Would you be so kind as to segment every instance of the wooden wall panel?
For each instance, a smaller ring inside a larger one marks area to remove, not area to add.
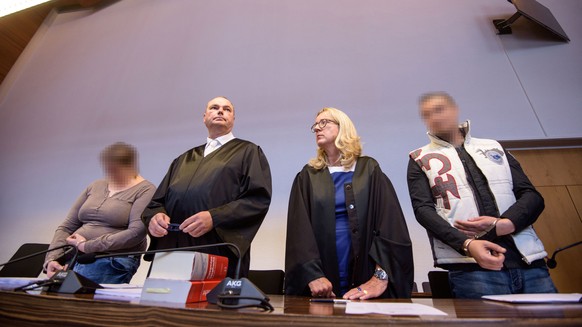
[[[575,186],[569,186],[567,187],[570,195],[576,208],[581,224],[582,222],[582,185],[579,185]],[[581,278],[582,280],[582,275]]]
[[[546,186],[537,188],[545,199],[546,207],[544,211],[534,226],[547,251],[549,257],[558,248],[571,244],[582,239],[582,226],[575,206],[570,196],[566,186]],[[550,273],[555,284],[560,292],[582,292],[582,246],[559,253],[556,258],[559,265],[554,269],[550,269]]]
[[[528,150],[510,151],[521,164],[524,170],[532,182],[536,186],[569,185],[582,185],[582,173],[579,166],[582,162],[582,148],[576,148],[572,149],[556,149]]]
[[[582,148],[573,148],[571,149],[549,149],[517,150],[511,151],[521,164],[525,172],[545,199],[546,208],[534,226],[545,246],[549,256],[557,249],[582,240],[582,171],[578,168],[582,161]],[[556,256],[558,264],[556,268],[549,271],[559,292],[582,292],[582,245],[562,252]]]

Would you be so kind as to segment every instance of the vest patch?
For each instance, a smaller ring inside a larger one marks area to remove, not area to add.
[[[503,164],[503,160],[504,152],[496,148],[486,150],[480,149],[476,151],[484,156],[484,157],[497,164]]]

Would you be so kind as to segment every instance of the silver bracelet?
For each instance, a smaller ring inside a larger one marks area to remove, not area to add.
[[[476,239],[472,238],[465,241],[463,245],[463,250],[467,256],[472,257],[469,251],[469,245]]]
[[[498,221],[502,219],[501,218],[497,218],[492,224],[489,230],[491,230],[495,228]]]

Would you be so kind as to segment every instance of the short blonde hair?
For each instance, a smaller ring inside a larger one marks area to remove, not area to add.
[[[360,138],[353,123],[347,115],[339,109],[327,107],[321,110],[317,113],[316,117],[325,112],[326,112],[330,115],[332,119],[338,123],[339,132],[334,143],[340,152],[341,157],[340,162],[343,167],[350,168],[357,160],[361,156],[362,148]],[[310,160],[308,165],[318,170],[326,168],[329,164],[327,155],[321,147],[317,149],[316,157]]]

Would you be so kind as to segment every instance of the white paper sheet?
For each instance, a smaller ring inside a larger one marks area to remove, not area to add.
[[[138,285],[122,284],[102,284],[100,285],[106,288],[100,289],[96,289],[95,294],[95,298],[110,297],[118,297],[134,299],[135,298],[140,298],[142,291],[142,287]]]
[[[367,302],[351,302],[346,304],[346,314],[366,314],[373,313],[389,315],[408,316],[435,315],[442,316],[447,315],[446,313],[430,306],[414,303],[389,303]]]
[[[140,289],[144,286],[142,285],[134,284],[130,284],[124,283],[126,284],[100,284],[103,288],[108,289],[125,289],[140,288]]]
[[[498,295],[488,295],[481,297],[484,299],[496,301],[506,302],[513,303],[575,303],[582,302],[582,293],[538,293],[536,294],[520,294]]]

